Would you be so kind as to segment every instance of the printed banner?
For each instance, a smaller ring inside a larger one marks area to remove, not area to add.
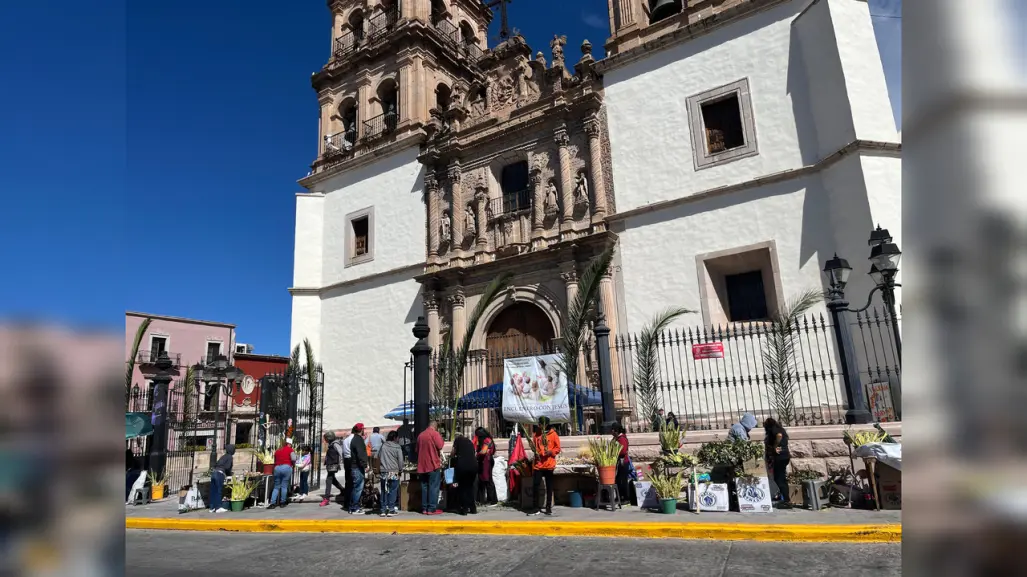
[[[548,417],[552,423],[570,422],[569,391],[566,375],[558,368],[558,355],[541,355],[543,356],[524,357],[504,360],[504,382],[502,400],[502,412],[505,420],[520,423],[535,423],[542,416]]]

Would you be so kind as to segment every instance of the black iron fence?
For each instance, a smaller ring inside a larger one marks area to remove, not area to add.
[[[680,425],[695,430],[727,429],[746,411],[762,419],[772,416],[788,426],[844,424],[848,404],[834,328],[827,314],[809,314],[788,326],[772,323],[735,323],[726,326],[679,328],[666,331],[647,344],[640,334],[610,335],[612,388],[618,419],[632,432],[652,431],[652,415],[658,408],[674,415]],[[432,353],[429,363],[432,411],[445,429],[469,430],[482,425],[495,434],[508,435],[513,425],[502,418],[502,390],[511,386],[504,374],[504,360],[559,353],[553,347],[511,342],[489,343],[488,350],[470,352],[461,371],[453,354]],[[898,322],[883,310],[873,309],[858,314],[848,327],[853,336],[861,390],[875,421],[901,420],[901,368],[891,325]],[[594,337],[589,339],[579,353],[576,378],[570,379],[572,424],[565,427],[565,434],[596,434],[602,421],[601,391]],[[531,382],[522,394],[539,395],[539,383]],[[413,383],[412,363],[405,364],[406,383]],[[562,367],[565,360],[558,358],[547,360]],[[404,399],[412,399],[412,391],[404,393]]]
[[[155,364],[159,358],[161,354],[166,354],[172,362],[172,367],[177,368],[181,366],[181,354],[160,350],[141,350],[137,352],[136,363],[140,365],[149,364]]]
[[[530,189],[523,190],[510,193],[505,193],[499,198],[489,200],[488,214],[491,219],[521,211],[529,210],[531,208],[533,191]]]

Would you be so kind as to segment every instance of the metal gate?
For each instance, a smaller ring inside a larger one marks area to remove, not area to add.
[[[322,451],[321,435],[323,431],[323,371],[320,366],[311,371],[293,371],[288,369],[281,373],[268,373],[261,380],[260,410],[256,435],[256,443],[259,448],[272,450],[278,447],[286,437],[292,437],[294,448],[300,453],[305,446],[310,448],[312,464],[309,482],[311,489],[320,487]],[[299,471],[294,473],[294,483],[299,481]]]

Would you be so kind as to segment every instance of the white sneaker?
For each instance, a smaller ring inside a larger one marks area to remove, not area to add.
[[[223,513],[228,512],[228,510],[224,508],[220,508],[215,511],[217,513]]]
[[[217,511],[214,509],[209,509],[208,512],[210,513],[214,513]]]

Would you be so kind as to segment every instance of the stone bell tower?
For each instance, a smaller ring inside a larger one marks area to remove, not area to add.
[[[487,49],[487,30],[492,17],[492,11],[480,0],[330,0],[328,4],[333,16],[330,51],[327,64],[312,76],[312,85],[317,92],[321,110],[318,155],[312,167],[311,176],[346,165],[373,150],[378,155],[423,142],[424,130],[432,122],[432,110],[445,110],[455,91],[480,79],[482,74],[476,65]]]

